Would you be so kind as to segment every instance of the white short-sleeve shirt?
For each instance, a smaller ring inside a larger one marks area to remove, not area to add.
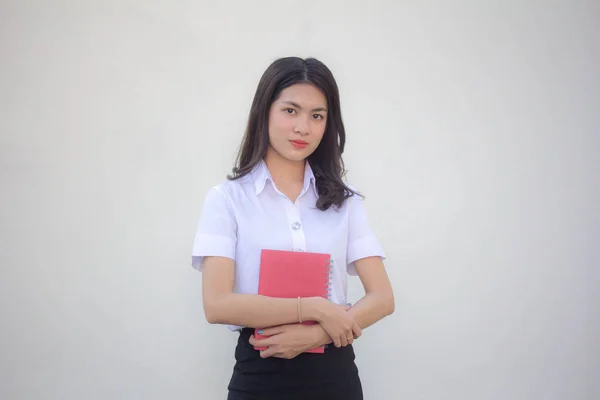
[[[303,189],[294,203],[277,188],[264,161],[261,161],[248,175],[236,180],[227,180],[209,190],[204,203],[193,245],[192,266],[201,272],[204,256],[221,256],[235,260],[235,272],[234,293],[257,294],[258,290],[260,254],[262,249],[305,251],[331,254],[333,265],[331,272],[331,301],[341,305],[347,303],[347,275],[357,275],[353,264],[356,260],[370,256],[378,256],[385,260],[384,251],[371,229],[360,197],[355,195],[347,199],[339,209],[332,207],[323,212],[316,207],[318,196],[311,164],[306,163]],[[233,331],[242,327],[229,326]]]

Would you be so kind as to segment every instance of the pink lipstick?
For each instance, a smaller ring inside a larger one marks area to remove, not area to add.
[[[291,141],[290,141],[294,147],[299,148],[303,148],[307,146],[308,144],[307,142],[300,140],[293,140]]]

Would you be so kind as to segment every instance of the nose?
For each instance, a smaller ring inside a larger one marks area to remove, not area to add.
[[[300,117],[295,120],[294,132],[302,135],[303,136],[307,135],[310,133],[308,121],[304,117]]]

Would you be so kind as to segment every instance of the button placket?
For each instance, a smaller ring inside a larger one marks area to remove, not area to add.
[[[294,251],[306,251],[306,244],[302,222],[301,223],[299,210],[297,205],[290,202],[286,208],[286,215],[287,213],[292,239],[292,243]]]

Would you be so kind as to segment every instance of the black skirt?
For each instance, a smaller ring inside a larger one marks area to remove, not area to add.
[[[324,354],[303,353],[290,360],[271,357],[266,359],[261,358],[259,353],[248,342],[254,330],[245,328],[241,331],[235,351],[235,357],[236,361],[231,379],[228,387],[229,391],[228,400],[293,400],[297,399],[308,400],[362,400],[363,396],[361,383],[355,361],[355,355],[352,345],[340,348],[331,345],[327,347]]]

